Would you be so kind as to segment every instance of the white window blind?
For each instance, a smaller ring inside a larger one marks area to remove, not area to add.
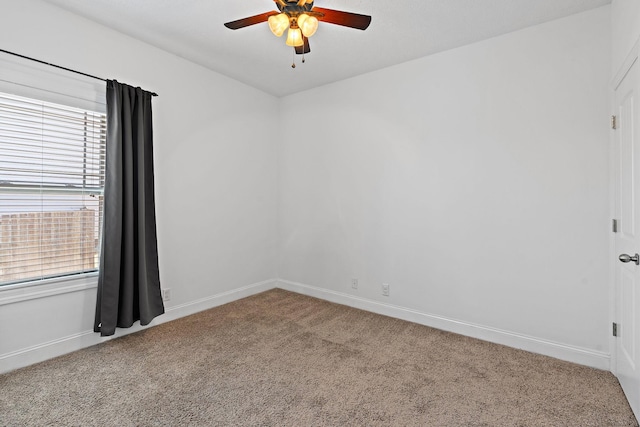
[[[106,140],[106,114],[0,93],[0,285],[94,271],[98,269],[103,201],[105,148]]]

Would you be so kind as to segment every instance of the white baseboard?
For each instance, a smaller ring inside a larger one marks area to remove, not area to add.
[[[184,317],[189,315],[225,304],[266,291],[275,288],[278,281],[275,279],[268,280],[256,283],[240,288],[206,297],[195,301],[169,308],[164,315],[157,319],[163,318],[162,323]]]
[[[130,328],[118,328],[115,335],[110,337],[102,337],[90,330],[5,354],[0,355],[0,373],[4,373],[75,351],[151,327],[212,308],[274,288],[277,282],[275,278],[204,298],[184,304],[167,308],[165,313],[155,319],[147,326],[141,326],[138,322]]]
[[[90,330],[9,353],[0,355],[0,373],[7,372],[107,341],[122,336],[193,314],[272,289],[276,287],[340,304],[472,337],[600,369],[610,370],[610,354],[554,342],[507,331],[425,313],[419,311],[363,298],[352,295],[285,280],[271,279],[176,306],[167,308],[166,313],[153,320],[149,325],[143,327],[138,324],[126,329],[118,329],[113,337],[102,337]]]
[[[532,352],[595,368],[610,371],[610,355],[605,353],[555,342],[507,331],[421,312],[415,310],[363,298],[352,295],[285,280],[278,280],[277,287],[283,289],[364,310],[463,335]]]

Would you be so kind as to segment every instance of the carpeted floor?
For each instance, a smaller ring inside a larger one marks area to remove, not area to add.
[[[0,376],[0,426],[60,425],[94,426],[377,426],[634,426],[638,425],[613,374],[561,361],[276,289]]]

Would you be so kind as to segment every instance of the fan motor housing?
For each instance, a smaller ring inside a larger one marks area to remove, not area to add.
[[[286,13],[290,15],[296,15],[308,12],[310,12],[313,7],[313,1],[307,2],[302,6],[298,6],[298,0],[285,0],[287,5],[283,5],[279,2],[275,3],[281,12]]]

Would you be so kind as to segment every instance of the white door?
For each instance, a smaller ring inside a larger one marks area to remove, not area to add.
[[[615,144],[616,176],[616,214],[618,221],[618,231],[615,235],[616,260],[615,265],[616,322],[617,326],[616,353],[616,369],[618,378],[636,416],[640,418],[640,261],[640,195],[640,110],[639,99],[640,83],[640,64],[636,61],[615,91],[616,119]]]

